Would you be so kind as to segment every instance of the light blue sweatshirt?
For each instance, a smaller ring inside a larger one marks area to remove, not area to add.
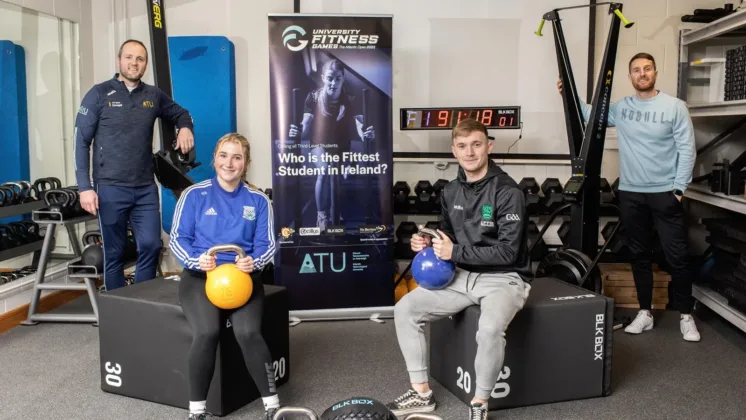
[[[684,192],[692,180],[692,173],[696,157],[696,150],[693,125],[684,101],[661,92],[651,99],[641,99],[636,96],[629,96],[616,103],[611,104],[609,110],[608,125],[617,127],[620,170],[619,190],[634,192],[666,192],[678,189]],[[590,118],[591,107],[580,100],[585,121]]]

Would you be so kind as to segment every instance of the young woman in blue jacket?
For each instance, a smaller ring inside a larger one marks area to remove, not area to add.
[[[180,302],[193,333],[193,341],[188,355],[190,407],[188,419],[203,420],[207,418],[206,401],[214,369],[221,324],[221,309],[209,301],[205,289],[206,273],[223,264],[230,263],[246,273],[260,272],[273,258],[275,251],[275,237],[272,208],[268,196],[244,181],[250,161],[250,145],[244,136],[230,132],[218,140],[214,153],[215,177],[195,184],[183,191],[176,205],[170,237],[170,248],[184,267],[180,277]],[[233,331],[242,351],[247,368],[261,394],[268,420],[272,418],[279,407],[270,352],[261,332],[264,297],[263,283],[254,274],[252,295],[247,303],[241,307],[230,311],[229,315]],[[212,257],[205,252],[210,248],[221,244],[233,244],[243,249],[247,257],[241,259],[234,253],[218,253]]]

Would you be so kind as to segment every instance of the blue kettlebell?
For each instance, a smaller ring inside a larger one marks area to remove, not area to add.
[[[436,256],[432,247],[426,247],[415,256],[413,260],[411,269],[413,278],[418,285],[426,289],[433,290],[443,289],[451,283],[455,275],[456,266],[450,261],[442,260]],[[440,239],[441,237],[437,231],[427,228],[419,230],[419,234],[424,234]]]

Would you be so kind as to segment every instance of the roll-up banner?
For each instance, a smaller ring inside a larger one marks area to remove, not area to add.
[[[394,305],[394,225],[392,202],[393,167],[392,58],[392,16],[273,14],[269,16],[270,91],[273,173],[273,206],[278,248],[275,258],[275,283],[287,287],[290,298],[290,309],[296,313],[314,313],[320,318],[354,318],[361,314]]]

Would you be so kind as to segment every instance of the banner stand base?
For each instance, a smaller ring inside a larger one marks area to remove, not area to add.
[[[351,308],[290,311],[289,316],[291,327],[305,321],[331,321],[354,320],[370,320],[377,323],[385,323],[384,318],[393,319],[394,315],[394,306],[387,307]]]

